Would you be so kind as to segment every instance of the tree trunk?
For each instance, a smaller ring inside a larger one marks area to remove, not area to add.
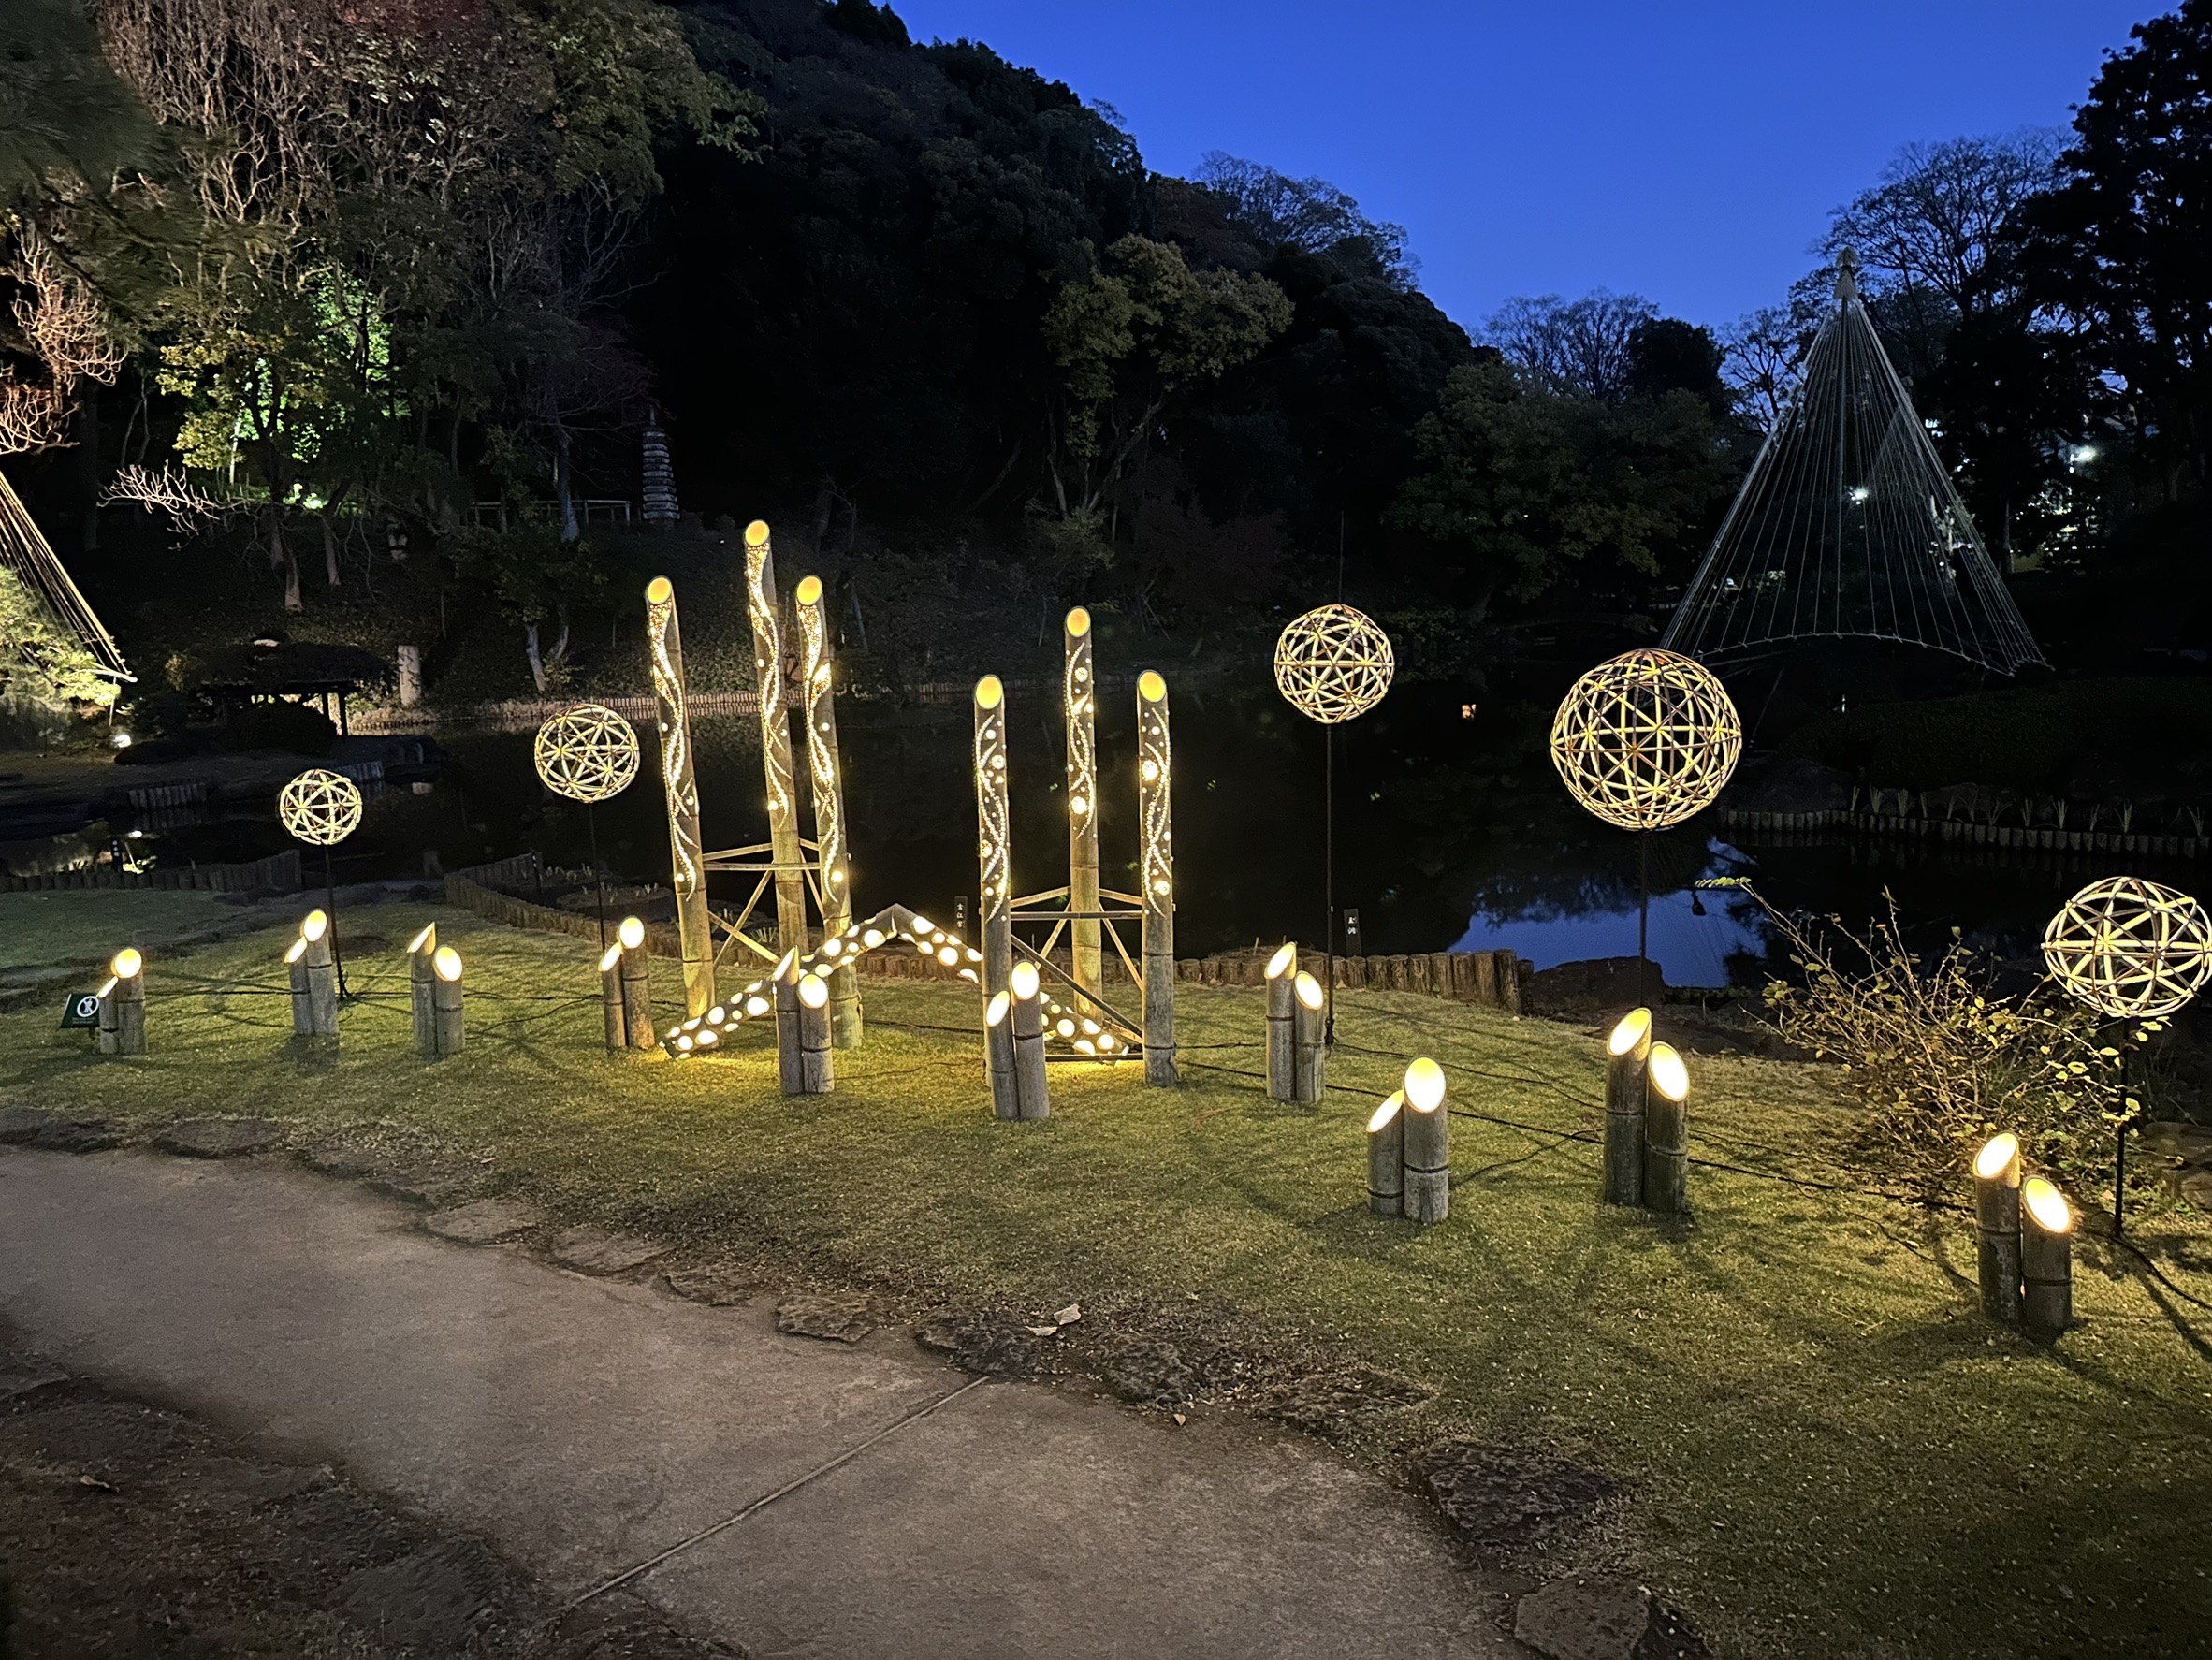
[[[536,690],[543,694],[547,689],[547,679],[540,648],[538,624],[534,621],[526,625],[526,653]]]
[[[572,440],[565,426],[557,426],[555,433],[555,483],[561,527],[560,539],[571,544],[580,538],[580,527],[576,515],[573,491]]]
[[[272,512],[269,523],[269,553],[271,566],[284,575],[284,609],[288,613],[300,613],[303,609],[299,567],[295,555],[284,536],[281,514]]]
[[[339,557],[338,542],[332,529],[327,512],[317,514],[320,525],[326,562],[327,585],[334,590],[342,586]]]

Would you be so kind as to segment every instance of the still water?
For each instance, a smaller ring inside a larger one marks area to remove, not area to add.
[[[1376,954],[1509,946],[1538,967],[1637,951],[1636,838],[1594,822],[1567,797],[1545,752],[1550,705],[1502,701],[1468,707],[1466,688],[1407,685],[1333,739],[1269,694],[1181,690],[1174,700],[1174,816],[1180,955],[1323,933],[1332,840],[1336,904],[1359,910],[1362,951]],[[1953,928],[2001,955],[2025,956],[2063,896],[2104,869],[2043,868],[1927,846],[1730,846],[1710,815],[1652,838],[1651,953],[1672,985],[1755,984],[1770,944],[1763,912],[1744,893],[1694,888],[1700,877],[1744,876],[1771,905],[1864,923],[1890,890],[1916,936],[1939,940]],[[855,893],[862,913],[895,901],[944,916],[976,883],[968,710],[853,700],[840,706]],[[382,789],[339,862],[340,881],[419,872],[428,850],[448,869],[535,849],[552,866],[585,867],[595,826],[586,808],[547,795],[531,773],[528,735],[444,736],[445,765],[427,790]],[[1057,702],[1049,689],[1011,694],[1010,743],[1017,894],[1067,881]],[[694,729],[706,845],[721,849],[765,838],[757,733],[749,721],[704,721]],[[1134,887],[1134,698],[1105,695],[1099,713],[1102,865],[1107,886]],[[668,853],[655,766],[651,759],[628,794],[595,809],[599,856],[618,879],[664,882]],[[149,820],[138,846],[167,860],[252,858],[287,845],[271,818],[236,812],[213,824]],[[748,878],[717,878],[717,906],[742,904]]]

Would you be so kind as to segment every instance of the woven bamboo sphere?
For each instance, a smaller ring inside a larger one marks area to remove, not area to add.
[[[2212,974],[2212,918],[2194,896],[2134,877],[2116,877],[2091,883],[2073,896],[2046,926],[2042,946],[2051,977],[2074,997],[2103,1013],[2117,1017],[2148,1017],[2173,1012],[2190,1000]]]
[[[1740,719],[1722,682],[1705,667],[1688,657],[1654,648],[1639,648],[1603,663],[1579,678],[1561,704],[1550,731],[1553,762],[1573,796],[1596,817],[1622,829],[1651,830],[1680,823],[1711,804],[1733,771],[1742,749]]]
[[[278,799],[278,814],[287,832],[301,842],[328,847],[343,840],[359,825],[364,801],[357,785],[342,775],[324,769],[308,769],[285,783]]]
[[[641,749],[635,732],[625,718],[604,706],[586,702],[556,714],[540,726],[533,747],[533,765],[546,788],[575,800],[596,803],[619,794],[637,777]]]
[[[1394,653],[1387,633],[1356,607],[1330,604],[1305,613],[1288,625],[1278,638],[1273,667],[1279,692],[1299,711],[1320,723],[1336,724],[1351,720],[1374,707],[1389,691],[1394,672]]]

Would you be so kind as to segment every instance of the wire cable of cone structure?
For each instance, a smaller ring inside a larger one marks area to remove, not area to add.
[[[1704,660],[1786,640],[1812,637],[1867,637],[1923,645],[2007,675],[2045,661],[2005,588],[1856,291],[1855,261],[1845,254],[1836,304],[1812,345],[1801,385],[1767,439],[1660,644]]]
[[[134,681],[116,643],[73,581],[4,473],[0,473],[0,567],[13,575],[34,592],[55,619],[73,633],[96,662],[97,673],[119,681]]]

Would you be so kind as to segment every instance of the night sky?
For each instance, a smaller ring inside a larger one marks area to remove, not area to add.
[[[2171,8],[2144,0],[1869,0],[1844,7],[1789,0],[1529,0],[1422,4],[1416,0],[893,0],[917,39],[974,37],[1119,109],[1154,168],[1186,174],[1215,148],[1343,185],[1374,215],[1407,226],[1425,289],[1462,323],[1477,324],[1508,295],[1610,289],[1643,294],[1670,313],[1718,325],[1783,297],[1832,209],[1870,183],[1900,143],[2065,124],[2107,50],[2124,45],[2130,25]]]

